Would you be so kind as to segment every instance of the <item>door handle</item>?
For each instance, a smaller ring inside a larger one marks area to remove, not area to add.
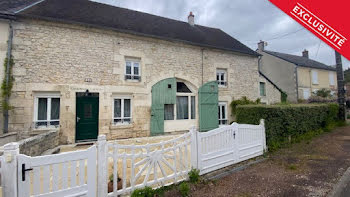
[[[79,119],[81,118],[77,117],[77,123],[81,120]]]
[[[22,181],[25,181],[25,172],[30,171],[34,170],[32,169],[34,168],[25,169],[25,164],[22,164]]]

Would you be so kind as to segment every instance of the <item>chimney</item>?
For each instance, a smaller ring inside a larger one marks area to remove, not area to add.
[[[192,12],[191,11],[188,17],[188,23],[192,26],[194,26],[195,25],[194,20],[194,16]]]
[[[305,48],[304,51],[302,53],[302,57],[309,58],[309,54],[307,50]]]
[[[265,42],[261,40],[260,41],[258,44],[258,49],[259,51],[263,51],[264,50]]]

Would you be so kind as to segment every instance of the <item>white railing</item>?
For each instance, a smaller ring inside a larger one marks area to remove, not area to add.
[[[129,193],[138,188],[142,188],[146,186],[157,187],[168,185],[181,181],[187,178],[187,175],[191,168],[190,150],[191,138],[191,133],[187,133],[175,139],[154,144],[140,145],[123,145],[116,142],[102,143],[105,147],[107,144],[106,157],[102,156],[101,161],[107,163],[100,166],[107,166],[101,170],[108,171],[99,179],[106,179],[106,174],[113,177],[113,191],[108,194],[108,196],[116,196]],[[118,188],[118,181],[114,181],[120,179],[121,188]],[[102,184],[101,187],[106,187],[106,184]],[[101,148],[101,142],[98,147]]]
[[[196,167],[200,170],[200,174],[204,174],[239,162],[245,160],[261,155],[262,155],[266,148],[265,133],[264,122],[263,119],[259,125],[250,125],[233,123],[232,125],[227,126],[212,130],[208,132],[203,133],[195,132],[197,144],[197,165]]]
[[[266,147],[264,121],[262,120],[259,125],[248,125],[234,123],[228,126],[216,129],[203,133],[198,131],[194,128],[189,132],[174,139],[153,144],[139,145],[126,145],[115,141],[107,143],[105,135],[99,136],[97,143],[86,150],[76,151],[54,155],[31,157],[19,154],[19,148],[18,143],[11,143],[4,146],[4,156],[0,157],[0,166],[1,184],[3,191],[3,197],[70,196],[103,197],[129,194],[136,189],[148,186],[155,188],[172,184],[188,178],[188,172],[193,168],[198,168],[201,175],[263,154]],[[108,191],[108,180],[110,176],[114,180],[110,191]]]

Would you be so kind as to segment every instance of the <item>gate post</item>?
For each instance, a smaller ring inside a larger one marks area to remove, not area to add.
[[[260,121],[260,125],[262,128],[263,143],[263,147],[264,151],[267,151],[266,138],[265,122],[265,121],[266,120],[262,119]]]
[[[108,192],[107,177],[107,158],[108,148],[105,135],[100,135],[98,136],[97,147],[97,169],[98,179],[97,177],[98,184],[97,191],[97,195],[102,197],[106,197]]]
[[[19,144],[15,142],[16,143],[10,143],[5,145],[4,148],[4,159],[2,164],[1,164],[3,174],[2,175],[3,194],[1,195],[4,197],[17,197],[17,184],[18,186],[17,179],[17,155],[19,155]]]
[[[198,137],[198,133],[195,127],[194,126],[190,129],[191,135],[191,167],[195,169],[198,169],[198,147],[197,143]]]

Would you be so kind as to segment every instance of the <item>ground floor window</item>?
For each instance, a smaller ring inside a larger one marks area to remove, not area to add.
[[[310,90],[311,89],[304,88],[306,89],[302,89],[303,93],[303,99],[306,99],[304,100],[309,99],[310,95],[311,97]]]
[[[39,95],[35,97],[34,116],[34,120],[35,128],[46,127],[58,127],[59,125],[60,113],[60,99],[59,95],[55,95],[47,96],[49,95],[43,96],[39,96]]]
[[[176,99],[176,104],[165,104],[164,107],[164,120],[182,120],[195,119],[196,117],[196,105],[195,96],[177,96]]]
[[[165,104],[164,107],[164,120],[174,120],[174,105],[172,104]]]
[[[114,124],[131,124],[132,119],[131,102],[131,98],[127,97],[121,97],[119,98],[115,98],[114,101],[114,114],[113,118]]]
[[[266,96],[266,87],[264,82],[260,82],[260,88],[259,86],[260,92],[260,96],[264,96],[262,97]]]
[[[219,102],[218,107],[218,113],[219,125],[226,125],[228,124],[227,115],[227,103],[225,102]]]

